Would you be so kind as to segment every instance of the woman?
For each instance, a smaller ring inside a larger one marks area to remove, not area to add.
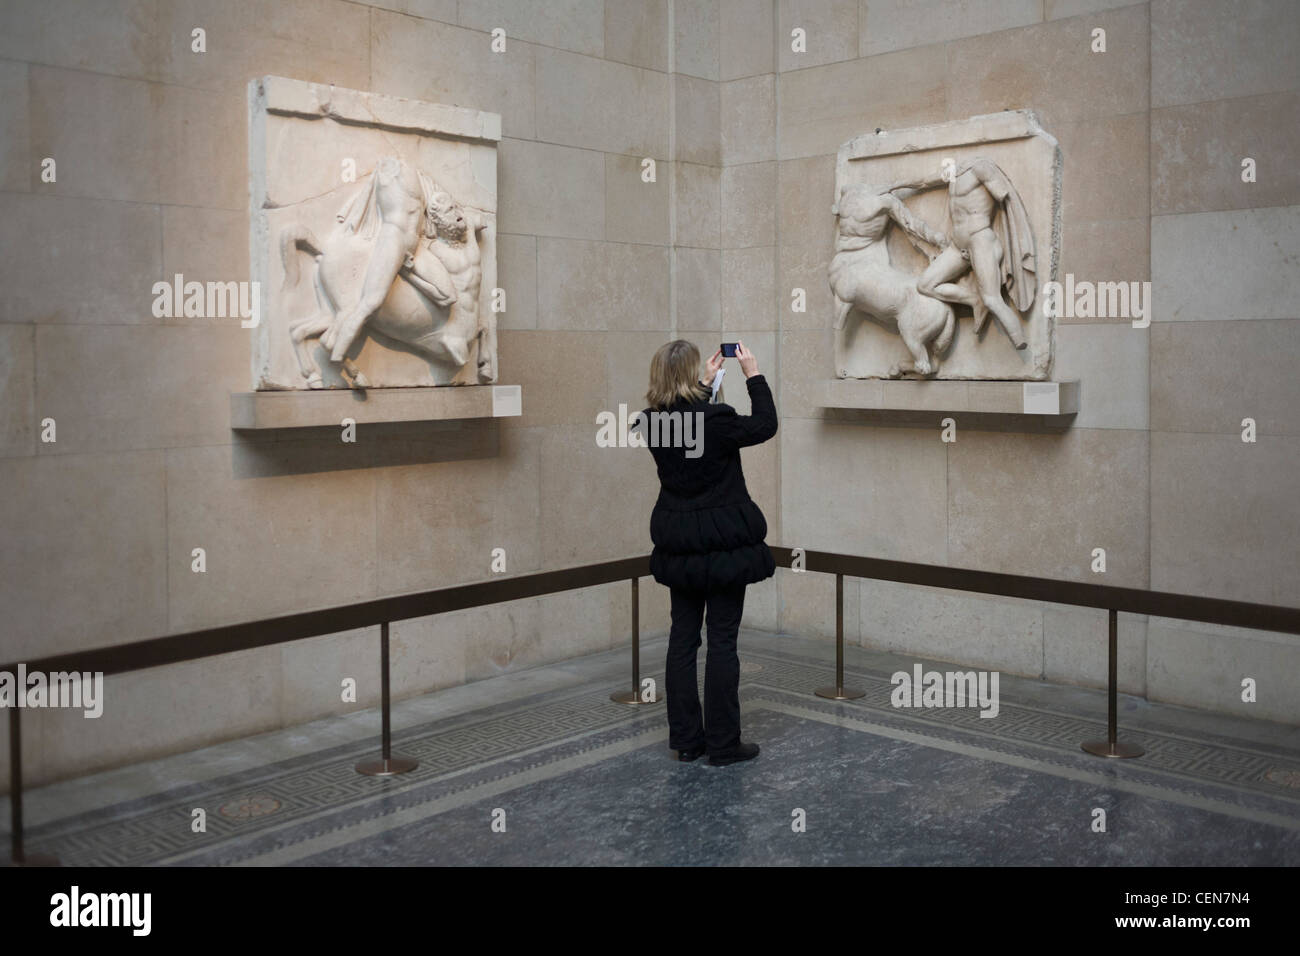
[[[692,343],[680,339],[663,345],[652,358],[646,420],[654,423],[653,413],[678,412],[692,417],[679,434],[686,439],[657,448],[655,440],[662,432],[652,426],[648,438],[662,487],[651,516],[651,571],[656,581],[671,588],[671,626],[665,681],[670,732],[669,745],[684,762],[708,754],[711,765],[724,765],[755,758],[760,747],[740,740],[738,635],[746,586],[774,575],[775,561],[764,541],[767,528],[764,516],[748,494],[741,467],[740,448],[769,440],[777,432],[777,418],[771,391],[752,354],[739,342],[735,351],[746,379],[753,415],[741,416],[727,404],[709,404],[711,385],[724,360],[720,350],[709,359],[703,381],[699,377],[700,353]],[[703,715],[697,689],[696,658],[706,607],[708,638]],[[703,423],[702,432],[688,430],[696,423]]]

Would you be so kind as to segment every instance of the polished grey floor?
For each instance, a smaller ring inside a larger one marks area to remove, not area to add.
[[[747,632],[741,638],[743,734],[764,748],[758,760],[723,768],[671,760],[662,705],[631,708],[607,698],[627,679],[627,651],[605,653],[403,701],[393,708],[397,751],[420,759],[417,771],[388,780],[357,775],[352,766],[376,749],[377,714],[364,712],[43,788],[28,794],[29,846],[81,865],[916,865],[1294,865],[1300,862],[1300,731],[1280,725],[1227,718],[1121,697],[1121,733],[1148,751],[1136,761],[1104,760],[1080,751],[1079,741],[1104,735],[1105,698],[1097,691],[1001,676],[999,715],[982,719],[974,708],[899,709],[890,705],[891,673],[911,670],[916,659],[847,648],[848,682],[868,691],[860,701],[828,702],[810,692],[832,678],[828,643]],[[663,640],[644,645],[645,673],[661,676]],[[193,833],[188,822],[195,807],[207,810],[207,833]]]

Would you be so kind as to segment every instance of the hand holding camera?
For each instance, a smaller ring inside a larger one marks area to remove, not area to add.
[[[718,364],[721,365],[721,361],[727,357],[734,357],[738,359],[742,370],[747,378],[759,373],[755,356],[740,341],[733,343],[722,343],[719,353],[715,353],[715,359],[720,356]],[[710,358],[710,368],[714,359]]]

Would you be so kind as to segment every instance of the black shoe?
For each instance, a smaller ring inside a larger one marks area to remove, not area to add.
[[[711,755],[708,762],[713,766],[722,766],[751,759],[759,755],[760,749],[757,744],[741,742],[733,749],[717,754]]]
[[[686,750],[682,750],[676,751],[678,761],[686,762],[693,761],[703,756],[707,750],[704,744],[701,744],[696,747]]]

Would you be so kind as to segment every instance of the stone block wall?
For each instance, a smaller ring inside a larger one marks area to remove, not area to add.
[[[695,329],[715,328],[720,307],[716,57],[692,26],[674,34],[669,3],[585,0],[551,3],[142,0],[22,0],[0,6],[0,232],[0,488],[0,605],[7,609],[0,658],[19,660],[489,577],[492,548],[505,548],[508,575],[645,553],[657,481],[645,451],[596,447],[596,413],[622,403],[641,409],[650,352],[674,334],[679,301]],[[152,285],[177,273],[201,282],[249,279],[247,82],[270,74],[501,113],[499,267],[508,309],[500,317],[501,382],[523,385],[523,417],[490,422],[362,426],[357,444],[342,444],[336,428],[265,434],[231,432],[228,393],[249,388],[249,333],[236,318],[155,318]],[[378,703],[377,628],[108,679],[105,717],[92,721],[60,711],[32,712],[23,723],[28,781],[42,782]],[[623,583],[393,626],[394,691],[406,696],[628,643],[629,587]],[[645,632],[667,629],[667,595],[642,588]],[[358,680],[357,702],[341,701],[344,677]],[[491,51],[492,29],[505,29],[506,51]],[[205,549],[206,572],[192,571],[193,548]],[[43,158],[55,159],[56,181],[41,179]],[[45,418],[55,420],[57,442],[41,440]],[[642,181],[645,158],[656,161],[655,182]],[[0,746],[0,774],[7,775],[7,736]]]
[[[1300,511],[1295,498],[1300,388],[1289,369],[1300,347],[1296,304],[1300,182],[1294,163],[1300,83],[1300,8],[1281,0],[1229,5],[1205,0],[1041,2],[1037,0],[755,0],[718,4],[726,51],[722,77],[723,221],[750,222],[761,182],[779,199],[775,224],[743,233],[746,257],[768,256],[771,323],[778,338],[782,542],[786,545],[1287,605],[1300,598]],[[832,248],[831,202],[836,148],[855,135],[1022,107],[1035,110],[1064,152],[1062,270],[1081,280],[1151,282],[1152,325],[1139,330],[1127,319],[1058,319],[1056,379],[1082,379],[1082,408],[1069,430],[960,428],[956,443],[941,443],[939,423],[906,426],[818,407],[811,384],[832,374],[831,302],[824,275]],[[1106,613],[864,581],[845,583],[850,641],[1094,687],[1104,685]],[[1300,641],[1282,635],[1120,616],[1122,689],[1157,700],[1286,722],[1300,721]],[[833,585],[821,576],[779,572],[776,626],[794,633],[834,634]],[[1258,702],[1240,701],[1243,677],[1259,681]],[[807,290],[807,313],[789,308],[794,288]],[[1257,422],[1258,442],[1242,442],[1242,419]],[[1093,548],[1106,549],[1106,573],[1092,571]],[[1243,182],[1242,160],[1255,160],[1257,181]],[[792,31],[802,28],[807,49],[793,52]],[[1105,31],[1105,52],[1094,52],[1096,30]]]
[[[680,335],[708,350],[743,337],[777,388],[779,438],[745,454],[748,482],[780,544],[1286,604],[1300,594],[1300,510],[1293,497],[1300,456],[1296,291],[1300,14],[1290,1],[1108,0],[459,0],[46,0],[0,6],[0,482],[0,603],[6,614],[0,657],[21,659],[488,577],[491,548],[506,548],[509,574],[644,553],[656,481],[643,450],[597,448],[595,414],[641,403],[650,352]],[[162,278],[237,281],[248,278],[247,82],[265,73],[499,112],[499,271],[509,307],[500,317],[500,381],[523,386],[523,417],[484,425],[372,426],[348,446],[333,431],[248,436],[229,431],[228,392],[247,389],[250,334],[234,319],[154,318],[151,285]],[[1097,281],[1151,281],[1155,321],[1143,331],[1122,320],[1063,319],[1058,327],[1058,376],[1084,380],[1083,408],[1071,429],[960,429],[957,443],[942,444],[937,427],[869,421],[819,408],[815,383],[832,376],[828,265],[835,149],[864,130],[938,122],[1009,108],[1034,108],[1065,152],[1062,272]],[[356,632],[111,679],[102,720],[44,711],[23,722],[33,783],[373,705],[378,694],[376,634]],[[1105,614],[850,580],[845,624],[853,642],[1097,686],[1102,683]],[[613,585],[394,626],[394,682],[403,696],[626,644],[629,588]],[[1300,718],[1300,644],[1278,635],[1122,617],[1122,689],[1160,700],[1288,722]],[[834,580],[782,572],[749,592],[747,626],[831,636]],[[644,633],[667,629],[667,593],[649,582],[641,589]],[[1259,704],[1239,702],[1240,677],[1260,680]],[[342,678],[358,678],[358,702],[340,701]],[[1104,578],[1089,570],[1094,547],[1108,552]],[[1258,443],[1240,441],[1242,418],[1258,422]],[[1257,182],[1241,182],[1241,158],[1257,161]],[[807,312],[790,311],[792,288],[806,289]],[[726,399],[748,410],[738,374]],[[195,547],[206,549],[207,572],[191,571]],[[506,52],[489,50],[496,27],[506,30]],[[1095,29],[1106,30],[1106,53],[1089,49]],[[41,440],[45,418],[57,422],[57,443]],[[45,157],[57,161],[55,182],[41,178]],[[806,51],[791,50],[792,30],[804,30]]]

